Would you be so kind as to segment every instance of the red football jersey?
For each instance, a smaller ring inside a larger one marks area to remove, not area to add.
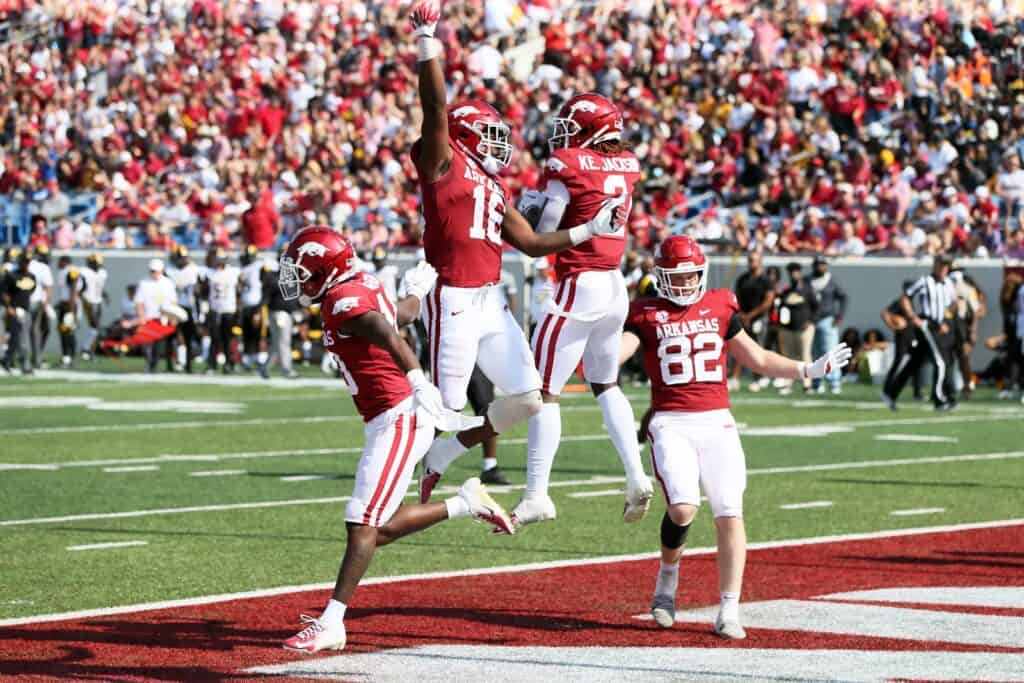
[[[727,383],[727,355],[726,342],[742,329],[738,316],[739,306],[733,293],[725,289],[709,290],[695,305],[680,307],[663,298],[637,299],[631,305],[625,328],[639,337],[642,342],[645,368],[651,381],[652,405],[655,411],[697,412],[729,408]]]
[[[501,180],[489,175],[471,158],[449,142],[452,155],[448,172],[430,184],[420,179],[420,186],[425,227],[423,239],[426,259],[437,271],[439,283],[459,287],[476,287],[500,281],[502,241],[502,225],[505,215],[507,191]],[[418,158],[419,145],[418,141],[412,149],[413,161]]]
[[[345,336],[338,331],[343,323],[371,311],[379,312],[394,324],[396,317],[395,306],[377,279],[368,273],[360,272],[356,276],[329,289],[321,304],[321,313],[324,345],[339,361],[343,377],[348,385],[357,409],[366,421],[395,406],[412,394],[412,389],[405,375],[396,364],[388,351],[359,336]]]
[[[567,148],[555,151],[546,162],[541,187],[546,188],[548,181],[557,180],[567,188],[570,198],[569,204],[563,215],[559,229],[567,229],[587,222],[595,217],[604,201],[625,191],[627,195],[626,217],[631,207],[631,198],[635,184],[639,181],[641,173],[639,161],[631,152],[607,154],[590,149]],[[618,268],[626,247],[625,230],[622,226],[615,234],[593,238],[556,255],[555,272],[559,279],[581,272],[614,270]]]

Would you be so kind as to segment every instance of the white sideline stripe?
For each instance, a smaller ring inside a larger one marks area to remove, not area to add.
[[[59,469],[58,465],[33,464],[29,463],[23,464],[11,463],[0,463],[0,471],[15,470],[34,470],[51,471]]]
[[[312,504],[324,504],[348,501],[350,496],[329,497],[212,505],[141,510],[107,513],[91,513],[43,518],[34,518],[0,521],[0,526],[20,526],[36,524],[92,520],[130,518],[138,517],[203,512],[266,508]],[[625,480],[621,477],[595,476],[587,479],[555,481],[549,484],[550,488],[568,487],[614,483]],[[437,487],[434,494],[449,494],[457,492],[458,487]],[[500,487],[489,487],[491,491],[525,489],[525,484]],[[295,475],[304,477],[323,478],[332,475]],[[407,496],[418,495],[418,491],[410,491]]]
[[[274,388],[293,388],[326,387],[344,390],[344,383],[338,379],[316,378],[299,378],[291,380],[282,378],[272,378],[267,381],[257,376],[192,375],[174,374],[122,373],[109,373],[82,371],[52,370],[39,370],[33,375],[40,380],[62,380],[74,382],[104,382],[121,384],[206,385],[212,385],[236,387],[243,386],[256,386]]]
[[[334,586],[333,581],[313,584],[286,586],[232,593],[66,612],[0,620],[0,627],[15,626],[65,620],[109,616],[137,612],[196,606],[242,599],[269,597],[316,590],[327,590]],[[659,558],[661,551],[653,552],[551,561],[460,570],[369,578],[361,581],[359,585],[376,585],[418,580],[428,580],[480,576],[614,563]],[[918,535],[937,533],[945,533],[1024,525],[1024,518],[971,523],[825,536],[750,543],[748,549],[757,550]],[[716,547],[687,549],[687,555],[708,554],[716,552]]]
[[[606,489],[602,490],[570,493],[566,497],[573,498],[583,498],[598,497],[618,495],[621,495],[625,492],[621,489]]]
[[[792,510],[829,507],[833,506],[833,501],[813,501],[811,502],[786,504],[780,505],[779,508],[783,510]]]
[[[8,520],[0,521],[0,526],[12,526],[92,520],[128,518],[200,512],[220,511],[242,509],[253,509],[312,504],[322,504],[342,502],[348,500],[348,496],[331,497],[243,503],[140,510],[108,513],[92,513],[42,518],[33,518],[17,520]]]
[[[232,459],[251,459],[275,457],[361,453],[363,447],[346,447],[340,448],[305,449],[261,451],[253,451],[213,454],[167,454],[151,457],[69,461],[55,464],[20,464],[14,463],[7,465],[0,464],[0,469],[56,469],[66,467],[85,467],[190,461],[213,462]],[[608,440],[607,434],[565,436],[560,440],[567,442]],[[526,438],[503,439],[501,443],[507,445],[522,445],[528,443]]]
[[[0,520],[0,527],[62,522],[162,515],[196,512],[217,511],[340,502],[348,500],[348,496],[337,497],[200,506],[106,513],[93,513],[58,517]],[[752,475],[868,468],[964,461],[1008,459],[1024,457],[1024,450],[1014,452],[950,456],[824,464],[816,465],[749,469],[747,475]],[[624,482],[624,477],[610,477],[596,476],[586,480],[575,480],[552,482],[551,487]],[[491,491],[502,492],[525,488],[524,484],[502,487],[490,487]]]
[[[363,421],[359,415],[344,415],[342,416],[325,416],[231,420],[186,421],[147,423],[143,424],[137,423],[102,425],[84,425],[60,427],[19,428],[0,430],[0,434],[19,434],[23,435],[111,431],[124,430],[128,431],[162,429],[176,429],[218,427],[233,427],[255,425],[319,423],[337,421]],[[964,414],[917,418],[887,419],[799,425],[789,425],[779,426],[793,429],[803,428],[833,429],[955,423],[966,422],[1020,420],[1024,413],[1016,409],[1012,414],[1002,411],[993,411],[989,414]],[[771,427],[761,427],[757,429],[768,429]]]
[[[20,428],[0,430],[0,434],[22,435],[65,433],[82,433],[125,430],[130,431],[165,429],[176,429],[285,424],[311,424],[336,421],[362,421],[362,417],[355,415],[345,415],[343,416],[323,416],[280,418],[267,418],[235,420],[179,421],[98,425],[61,426],[30,428]]]
[[[196,477],[228,476],[246,474],[246,470],[207,470],[203,471],[194,471],[189,473],[189,476]]]
[[[909,442],[934,443],[959,443],[958,437],[952,437],[933,435],[903,434],[879,434],[873,438],[878,441]]]
[[[890,515],[895,516],[907,516],[931,514],[935,514],[945,512],[945,508],[939,507],[935,507],[933,508],[921,508],[915,509],[895,510],[890,512]]]
[[[140,465],[138,466],[105,467],[104,467],[102,472],[113,473],[139,472],[144,471],[156,471],[160,469],[158,465]]]
[[[148,545],[147,541],[137,540],[133,541],[110,542],[80,545],[68,546],[65,550],[72,551],[83,551],[109,549],[142,546]]]
[[[298,482],[315,480],[332,479],[336,477],[336,475],[328,474],[309,474],[307,475],[291,475],[279,477],[280,481],[287,482]]]

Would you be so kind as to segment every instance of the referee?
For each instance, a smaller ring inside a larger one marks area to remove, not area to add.
[[[890,370],[881,396],[891,409],[896,409],[896,401],[905,385],[924,362],[930,361],[935,369],[932,397],[936,411],[947,411],[956,408],[952,376],[949,370],[953,360],[954,333],[951,307],[956,297],[953,285],[948,276],[951,268],[951,258],[946,255],[937,255],[934,261],[932,273],[919,279],[906,289],[900,301],[904,314],[914,327],[914,338],[910,350]]]

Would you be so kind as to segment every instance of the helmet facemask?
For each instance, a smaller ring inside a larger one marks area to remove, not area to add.
[[[581,131],[581,127],[577,122],[570,118],[560,117],[553,118],[553,129],[552,134],[548,141],[549,151],[553,153],[559,149],[569,148],[570,144],[570,140]]]
[[[278,283],[282,296],[286,300],[293,300],[299,298],[302,293],[302,285],[310,279],[312,274],[308,269],[301,265],[301,255],[298,262],[287,256],[282,256],[279,261],[279,274]]]
[[[475,150],[482,165],[487,173],[494,175],[510,165],[513,151],[510,128],[504,123],[500,121],[478,121],[467,125],[476,132],[480,139]]]
[[[707,280],[707,263],[701,264],[684,263],[674,268],[664,268],[655,266],[659,295],[680,306],[688,306],[694,304],[702,298],[706,290]],[[696,275],[696,280],[691,276]]]

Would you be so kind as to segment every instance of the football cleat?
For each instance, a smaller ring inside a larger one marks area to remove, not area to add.
[[[557,516],[556,509],[550,497],[545,495],[541,497],[522,498],[513,511],[511,520],[516,530],[525,525],[543,521],[554,520]]]
[[[498,465],[489,469],[483,471],[480,476],[480,479],[482,483],[490,485],[507,486],[511,484],[511,482],[502,471]]]
[[[623,522],[628,523],[634,523],[643,519],[648,512],[653,495],[653,486],[649,478],[644,476],[642,480],[633,482],[627,482],[626,498],[623,511]]]
[[[492,498],[478,478],[473,477],[462,484],[457,495],[468,503],[473,518],[478,521],[490,524],[494,527],[494,533],[505,534],[515,534],[515,528],[509,516],[500,504]]]
[[[429,502],[433,490],[439,481],[442,474],[431,469],[424,463],[421,469],[419,484],[419,502],[422,504]]]
[[[300,622],[307,625],[300,632],[284,641],[283,648],[288,650],[310,654],[326,649],[341,650],[346,646],[346,631],[343,623],[330,627],[326,626],[321,620],[305,615],[301,615]]]
[[[675,609],[674,598],[669,595],[665,595],[655,594],[652,604],[651,613],[653,618],[657,625],[663,628],[671,628],[675,622]]]
[[[724,620],[720,613],[715,621],[714,631],[716,635],[726,639],[744,639],[746,635],[745,631],[740,623],[738,619],[734,620]]]
[[[891,411],[897,411],[897,405],[895,399],[883,392],[880,395],[881,399]]]

